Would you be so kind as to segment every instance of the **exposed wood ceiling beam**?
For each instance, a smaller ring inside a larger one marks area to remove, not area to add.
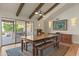
[[[39,10],[44,4],[45,3],[40,3],[35,9],[29,17],[30,20],[33,16],[34,16],[35,12]]]
[[[47,10],[44,14],[45,15],[51,11],[52,10],[59,5],[59,3],[55,3],[52,7]],[[39,20],[43,17],[42,16],[37,19]]]
[[[20,3],[19,7],[16,13],[16,17],[17,15],[18,17],[24,5],[24,3]]]

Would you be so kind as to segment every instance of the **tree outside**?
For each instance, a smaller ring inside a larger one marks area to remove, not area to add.
[[[14,30],[12,29],[14,29],[12,24],[9,24],[4,22],[3,25],[4,32],[10,32]],[[19,32],[20,32],[24,29],[23,28],[18,26],[18,24],[15,24],[14,26],[16,31]]]
[[[13,25],[9,24],[4,22],[3,25],[4,32],[8,32],[13,31]]]

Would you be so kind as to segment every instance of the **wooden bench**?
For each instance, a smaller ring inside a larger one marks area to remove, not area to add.
[[[45,43],[44,43],[40,45],[36,46],[36,55],[39,55],[38,51],[39,52],[40,52],[41,57],[43,54],[43,50],[47,48],[52,47],[54,46],[55,48],[55,42],[51,42],[53,41]]]

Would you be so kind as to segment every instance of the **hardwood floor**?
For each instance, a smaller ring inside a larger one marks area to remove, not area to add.
[[[65,55],[66,56],[76,56],[76,53],[78,56],[77,51],[79,47],[79,44],[71,44],[59,43],[66,46],[69,46],[70,47],[68,51]],[[6,53],[6,49],[8,49],[18,47],[20,46],[20,42],[19,44],[16,44],[5,46],[1,48],[0,49],[0,55],[3,56],[7,56]]]
[[[76,56],[78,48],[79,48],[79,44],[71,44],[59,43],[66,46],[69,46],[70,47],[68,51],[65,55],[66,56]]]

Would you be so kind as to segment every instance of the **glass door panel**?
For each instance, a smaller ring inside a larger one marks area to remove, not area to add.
[[[29,22],[31,21],[27,22],[27,36],[33,35],[33,22]]]
[[[27,35],[27,39],[32,39],[33,37],[33,22],[29,21],[30,22],[26,22],[27,27],[26,28]]]
[[[12,21],[2,21],[2,45],[5,45],[15,43],[14,34],[14,22]]]
[[[16,22],[15,26],[16,32],[15,36],[16,42],[20,42],[21,40],[21,36],[25,36],[25,21],[16,21]]]

